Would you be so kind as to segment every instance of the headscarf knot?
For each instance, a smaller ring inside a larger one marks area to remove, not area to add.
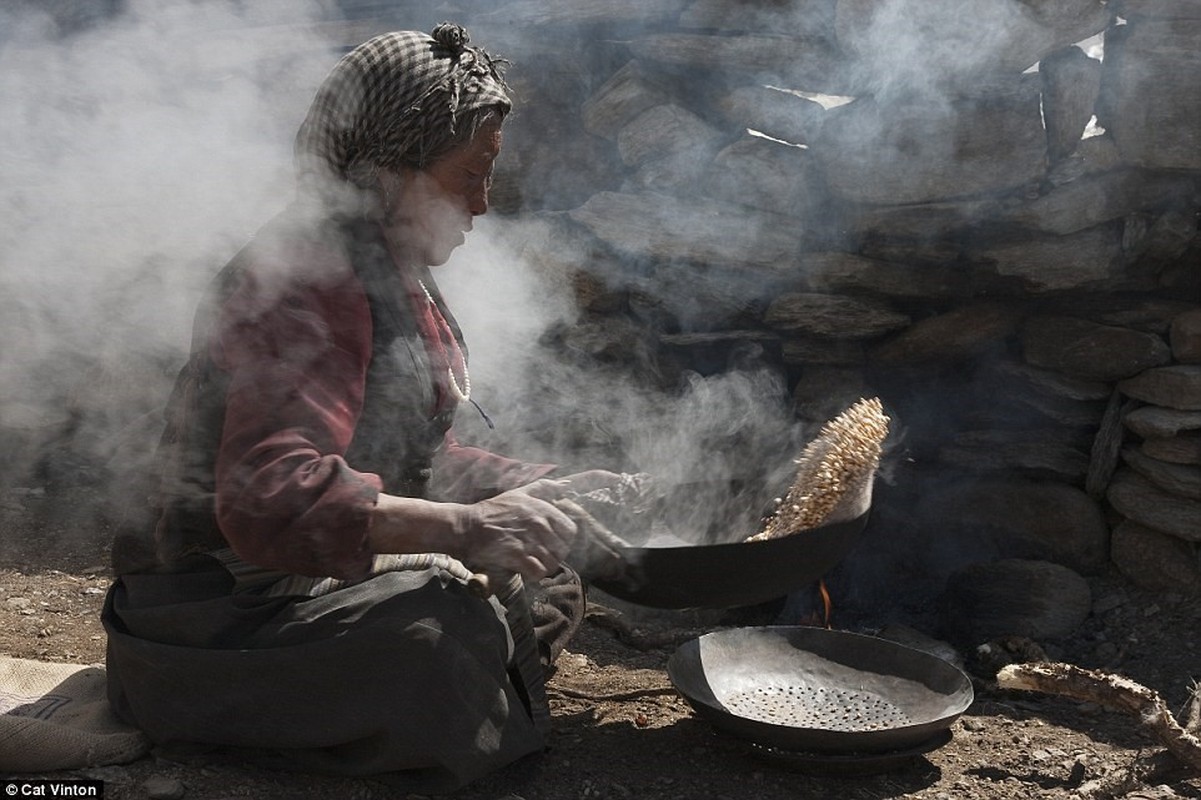
[[[442,22],[433,29],[431,36],[436,42],[447,49],[452,55],[457,56],[464,50],[470,39],[469,33],[463,26],[450,22]]]

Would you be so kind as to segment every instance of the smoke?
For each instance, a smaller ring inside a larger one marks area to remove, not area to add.
[[[573,260],[562,244],[553,242],[554,229],[533,220],[482,218],[467,242],[436,275],[457,317],[470,349],[473,394],[496,426],[491,431],[473,409],[464,408],[456,424],[460,437],[509,455],[559,464],[564,472],[596,468],[649,474],[664,498],[671,536],[694,541],[739,538],[755,532],[756,516],[768,508],[772,494],[787,487],[806,432],[795,420],[784,377],[750,352],[711,375],[642,361],[637,345],[607,361],[571,350],[546,332],[579,323],[565,266]],[[557,253],[555,260],[532,258],[531,251]]]
[[[974,0],[846,0],[838,4],[836,27],[840,45],[855,58],[851,76],[861,89],[878,97],[897,93],[935,95],[966,87],[992,72],[1016,74],[1036,63],[1049,42],[1045,28],[1022,3],[1012,1]]]
[[[120,428],[162,403],[167,385],[187,346],[191,318],[201,286],[291,194],[290,141],[316,84],[335,59],[335,49],[302,23],[319,18],[320,7],[308,2],[258,2],[249,10],[234,2],[178,3],[165,0],[130,0],[119,14],[85,19],[64,3],[9,9],[0,54],[0,252],[0,428],[29,445],[26,461],[35,460],[38,441],[69,434],[76,450],[96,449],[96,458],[106,457]],[[20,482],[30,464],[10,461],[0,483]],[[266,25],[273,17],[289,24]]]
[[[186,355],[194,308],[210,278],[292,195],[291,140],[315,89],[345,47],[375,31],[344,34],[355,41],[335,41],[319,33],[333,17],[318,2],[257,2],[129,0],[117,14],[65,19],[32,6],[8,15],[7,37],[0,46],[0,219],[0,432],[11,454],[0,485],[35,485],[46,479],[46,453],[70,459],[57,467],[57,476],[76,481],[93,468],[102,479],[114,460],[146,450],[159,432],[159,410]],[[491,432],[478,417],[462,424],[469,440],[496,445],[515,456],[555,461],[573,468],[600,467],[650,472],[667,485],[708,481],[710,502],[720,505],[734,481],[787,465],[798,441],[781,376],[758,365],[707,378],[685,371],[652,380],[623,364],[579,364],[546,344],[548,330],[577,322],[565,271],[554,267],[552,229],[516,219],[485,217],[439,278],[468,337],[475,394],[498,424]]]

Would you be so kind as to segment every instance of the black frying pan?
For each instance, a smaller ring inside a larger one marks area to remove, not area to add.
[[[628,567],[620,578],[591,579],[592,585],[617,598],[645,606],[672,609],[701,608],[725,608],[752,605],[773,600],[812,583],[841,561],[855,545],[867,519],[866,514],[852,520],[803,531],[773,540],[661,547],[647,546],[624,548],[623,555]]]
[[[719,729],[759,745],[795,752],[839,754],[901,752],[918,747],[944,733],[974,700],[971,681],[959,668],[936,656],[877,637],[812,627],[772,626],[733,629],[710,633],[683,644],[670,658],[666,669],[673,684],[699,714]]]

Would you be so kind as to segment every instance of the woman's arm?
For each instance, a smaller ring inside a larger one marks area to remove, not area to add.
[[[450,554],[479,570],[500,569],[519,572],[528,579],[537,579],[556,570],[569,550],[577,532],[576,522],[549,501],[563,489],[556,481],[541,481],[474,503],[441,503],[380,493],[372,513],[368,536],[369,547],[374,552],[438,552]]]
[[[576,532],[575,522],[548,501],[563,489],[554,481],[538,481],[478,502],[444,503],[382,494],[379,476],[354,470],[344,459],[361,412],[371,345],[370,310],[356,285],[331,285],[265,299],[263,287],[245,286],[228,309],[212,352],[216,364],[230,374],[225,421],[217,464],[217,517],[230,546],[243,558],[256,564],[299,574],[356,579],[367,574],[375,553],[440,552],[453,555],[480,569],[500,568],[520,572],[528,578],[538,578],[557,568]]]
[[[356,471],[343,459],[361,411],[371,344],[370,311],[354,280],[331,277],[320,285],[284,290],[246,278],[226,304],[210,351],[216,365],[229,375],[224,425],[216,465],[216,514],[222,532],[238,555],[258,565],[306,575],[354,578],[367,573],[373,556],[366,533],[381,484],[377,475]]]

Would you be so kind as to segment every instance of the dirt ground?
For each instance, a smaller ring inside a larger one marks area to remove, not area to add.
[[[560,661],[549,686],[554,728],[549,750],[453,795],[464,800],[567,800],[591,798],[923,798],[983,800],[987,798],[1201,798],[1201,777],[1181,766],[1132,716],[1090,704],[1044,695],[999,691],[990,679],[974,674],[975,702],[954,725],[950,743],[872,774],[862,766],[773,760],[698,718],[671,686],[663,667],[676,646],[692,637],[724,626],[757,623],[752,612],[722,615],[680,612],[649,614],[598,604]],[[0,493],[0,655],[84,664],[103,662],[105,638],[97,618],[108,582],[106,530],[88,519],[86,495],[13,489]],[[1120,673],[1160,693],[1175,712],[1182,710],[1201,671],[1198,649],[1201,603],[1194,599],[1148,595],[1111,576],[1093,579],[1094,614],[1069,641],[1041,643],[1053,659]],[[235,756],[177,749],[125,764],[42,777],[90,777],[104,780],[106,798],[176,797],[197,800],[310,798],[328,800],[411,797],[378,781],[275,772],[248,766]],[[968,671],[986,673],[969,656]]]

